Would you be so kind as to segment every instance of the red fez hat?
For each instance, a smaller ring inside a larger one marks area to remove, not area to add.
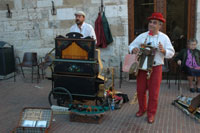
[[[149,18],[148,16],[148,20],[155,19],[163,22],[164,24],[166,20],[164,19],[162,14],[158,12],[154,12],[156,13],[152,13],[152,14]]]

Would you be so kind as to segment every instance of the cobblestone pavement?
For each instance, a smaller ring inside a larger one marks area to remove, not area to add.
[[[149,132],[150,133],[200,133],[200,123],[193,119],[188,116],[176,107],[170,104],[180,93],[177,89],[177,85],[171,82],[171,88],[169,89],[165,81],[163,81],[160,92],[158,109],[155,120],[154,124],[148,124],[147,121],[146,115],[137,119],[134,114],[138,111],[138,104],[131,104],[127,103],[123,105],[121,109],[113,111],[108,111],[105,115],[103,122],[100,124],[92,124],[73,122],[69,122],[69,115],[53,115],[53,121],[49,133],[57,133],[78,132],[76,133],[85,132],[104,132],[109,133],[122,132],[145,133]],[[10,132],[13,128],[17,126],[19,118],[20,111],[25,107],[50,107],[47,98],[49,93],[51,89],[51,81],[47,80],[40,80],[40,83],[31,83],[31,81],[23,79],[21,76],[18,76],[16,82],[13,82],[13,79],[3,80],[0,81],[0,108],[0,133],[6,133]],[[136,82],[124,81],[121,88],[116,87],[116,89],[125,93],[128,94],[130,100],[132,99],[134,94],[136,90]],[[197,93],[190,93],[185,82],[182,86],[184,95],[193,97],[197,95]],[[118,82],[116,82],[116,86],[118,86]]]

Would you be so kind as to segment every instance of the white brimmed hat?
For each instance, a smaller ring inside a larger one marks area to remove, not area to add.
[[[82,11],[78,11],[73,15],[81,15],[85,17],[86,16],[84,12]]]

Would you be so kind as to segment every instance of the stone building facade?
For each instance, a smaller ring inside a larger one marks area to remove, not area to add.
[[[52,4],[52,0],[0,0],[0,40],[8,42],[14,46],[16,55],[22,58],[24,52],[37,52],[39,56],[43,56],[53,48],[55,47],[54,39],[57,35],[61,35],[65,36],[69,31],[71,25],[74,24],[74,13],[79,10],[83,10],[86,14],[86,22],[91,24],[93,27],[99,11],[99,8],[101,4],[101,0],[54,0],[55,7],[58,15],[51,15]],[[104,0],[105,9],[105,13],[109,22],[114,41],[114,42],[104,49],[101,49],[101,58],[105,67],[112,66],[116,68],[116,71],[119,71],[119,67],[120,61],[123,57],[128,51],[128,21],[127,0]],[[6,5],[8,3],[12,13],[12,18],[7,18],[6,15],[7,10]]]
[[[15,50],[15,54],[21,58],[22,58],[24,52],[37,52],[40,57],[44,56],[48,52],[55,47],[54,39],[57,35],[61,35],[65,36],[69,31],[70,26],[74,23],[74,13],[79,10],[83,10],[86,14],[86,22],[91,24],[93,27],[99,11],[99,8],[101,4],[101,0],[54,0],[55,7],[58,15],[51,15],[52,4],[52,0],[0,0],[0,41],[4,41],[8,42],[13,45]],[[105,9],[105,13],[109,22],[114,41],[114,42],[104,49],[101,49],[101,58],[105,67],[110,66],[115,67],[117,72],[116,76],[119,77],[119,70],[120,62],[128,52],[129,39],[128,20],[128,0],[104,0]],[[200,41],[200,0],[197,0],[196,34],[196,38]],[[9,4],[12,14],[12,18],[7,18],[6,15],[7,11],[6,4]]]

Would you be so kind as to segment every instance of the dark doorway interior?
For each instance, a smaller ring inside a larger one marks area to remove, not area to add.
[[[179,52],[181,49],[186,48],[187,38],[187,25],[188,14],[187,16],[188,8],[188,1],[178,0],[167,0],[167,13],[166,30],[167,34],[170,38],[174,47],[176,52]]]
[[[154,0],[134,0],[134,14],[135,12],[134,21],[134,28],[135,30],[134,35],[135,37],[139,35],[139,34],[148,30],[148,22],[147,18],[154,12]]]

